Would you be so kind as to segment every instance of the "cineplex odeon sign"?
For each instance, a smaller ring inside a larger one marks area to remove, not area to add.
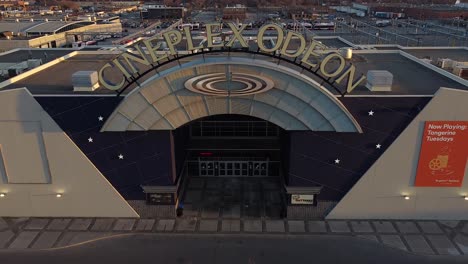
[[[291,31],[286,32],[277,24],[266,24],[259,29],[257,37],[257,43],[259,48],[259,52],[270,54],[278,54],[278,57],[291,59],[291,61],[306,67],[316,73],[320,73],[325,79],[329,80],[333,79],[332,83],[341,83],[346,79],[346,92],[349,93],[363,81],[365,80],[365,76],[361,76],[358,80],[354,80],[355,74],[355,66],[348,64],[343,56],[335,51],[327,54],[319,53],[320,50],[324,50],[325,46],[317,41],[313,41],[307,48],[306,40],[301,34]],[[184,27],[182,31],[176,30],[168,31],[162,34],[169,51],[162,54],[157,52],[161,45],[161,42],[154,43],[159,36],[156,36],[143,40],[133,45],[135,52],[130,53],[126,52],[110,62],[104,65],[99,71],[99,80],[101,85],[111,90],[118,90],[124,87],[127,80],[131,80],[135,74],[140,74],[134,64],[135,62],[148,66],[160,63],[170,59],[169,56],[173,56],[177,55],[176,45],[180,43],[185,37],[187,44],[188,51],[203,50],[203,46],[194,46],[191,32],[189,27]],[[222,33],[214,31],[220,27],[218,23],[206,24],[207,49],[215,48],[228,49],[232,47],[237,40],[243,48],[249,48],[248,44],[243,37],[242,32],[247,25],[238,28],[234,23],[227,23],[232,31],[232,36],[228,41],[214,44],[214,37],[221,37]],[[276,42],[274,47],[268,48],[264,45],[265,32],[268,30],[274,30],[277,34]],[[113,83],[106,78],[106,71],[119,71],[123,74],[119,83]],[[291,52],[288,48],[290,43],[293,38],[299,39],[300,45],[295,51]],[[332,69],[326,66],[333,62],[337,66]],[[300,61],[296,61],[300,56]]]

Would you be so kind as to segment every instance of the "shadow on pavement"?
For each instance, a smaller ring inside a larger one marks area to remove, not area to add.
[[[0,251],[0,258],[3,263],[13,264],[18,263],[22,264],[31,263],[65,264],[84,263],[88,264],[101,263],[132,263],[141,262],[154,264],[189,263],[201,263],[205,264],[216,263],[254,264],[267,263],[296,263],[370,263],[374,264],[395,263],[401,264],[406,263],[468,263],[468,256],[420,256],[396,249],[368,240],[353,237],[335,236],[316,236],[312,237],[285,235],[271,236],[249,235],[199,235],[179,234],[175,235],[145,234],[131,234],[103,239],[66,248],[46,250],[6,250]]]

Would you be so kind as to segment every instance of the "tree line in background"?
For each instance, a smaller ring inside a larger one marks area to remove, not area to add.
[[[61,9],[67,9],[78,10],[80,6],[79,3],[72,0],[61,0],[63,1],[57,0],[37,0],[35,3],[36,6],[46,6],[50,7],[53,6],[57,7]]]
[[[455,0],[410,0],[412,1],[404,0],[366,0],[362,1],[344,0],[234,0],[236,1],[230,0],[163,0],[164,4],[170,6],[177,6],[184,4],[195,7],[214,7],[216,4],[218,7],[231,6],[235,4],[241,4],[249,7],[281,6],[315,6],[324,4],[341,5],[349,5],[354,2],[361,3],[377,3],[410,4],[417,5],[422,4],[447,5],[451,5],[455,4]],[[147,2],[153,2],[155,1],[147,0]]]
[[[169,6],[176,6],[185,5],[194,8],[201,8],[233,6],[234,4],[240,4],[249,7],[287,6],[289,7],[296,6],[301,6],[305,7],[310,6],[316,6],[324,4],[333,5],[349,5],[354,2],[373,3],[406,4],[418,5],[423,4],[454,4],[456,0],[410,0],[412,1],[404,0],[369,0],[365,1],[339,0],[233,0],[163,0],[159,1],[149,0],[141,0],[141,2],[146,2],[150,3],[159,2]],[[37,0],[35,5],[44,6],[56,6],[63,9],[71,9],[76,10],[80,8],[79,1],[69,0]],[[96,0],[88,0],[98,3],[102,1]],[[124,1],[122,0],[110,0],[113,1]]]
[[[333,3],[337,4],[341,2],[347,2],[349,1],[333,0],[329,1],[325,0],[235,0],[237,1],[229,0],[164,0],[164,4],[170,6],[178,6],[182,4],[186,4],[191,6],[200,8],[205,7],[212,7],[216,6],[221,7],[228,6],[232,6],[236,4],[240,4],[249,7],[272,6],[272,5],[277,6],[306,5],[304,6],[311,5],[309,6],[317,5],[321,5],[324,3]]]

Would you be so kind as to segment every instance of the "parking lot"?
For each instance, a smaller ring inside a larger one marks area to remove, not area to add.
[[[468,45],[468,37],[465,30],[459,28],[455,29],[444,26],[439,26],[412,20],[391,20],[389,26],[378,27],[375,19],[365,18],[355,19],[349,18],[344,22],[339,23],[334,34],[339,35],[348,40],[356,44],[396,44],[404,46],[464,46]]]
[[[344,19],[334,20],[336,26],[334,30],[319,30],[307,29],[303,27],[291,28],[286,25],[296,22],[301,23],[284,17],[275,18],[271,18],[271,14],[263,13],[246,13],[246,19],[239,21],[233,21],[239,23],[248,23],[248,27],[244,30],[243,34],[247,36],[255,36],[258,32],[258,28],[267,23],[276,23],[282,25],[285,29],[292,30],[296,30],[305,35],[307,40],[313,37],[338,36],[357,45],[377,45],[382,44],[395,45],[399,45],[407,47],[430,46],[443,46],[447,47],[462,46],[468,46],[468,32],[465,28],[439,24],[435,22],[429,21],[430,22],[403,19],[399,20],[388,20],[388,25],[382,26],[377,25],[384,20],[373,18],[358,18],[344,17]],[[157,29],[144,30],[158,20],[152,20],[142,19],[138,11],[132,13],[122,14],[121,19],[123,28],[122,37],[128,36],[136,32],[141,31],[141,36],[151,36],[173,24],[176,20],[163,20]],[[190,16],[185,19],[183,23],[191,23],[198,26],[193,27],[195,35],[201,34],[205,31],[204,24],[212,22],[228,22],[221,19],[221,14],[213,11],[195,11]],[[99,41],[97,45],[111,45],[118,38]]]

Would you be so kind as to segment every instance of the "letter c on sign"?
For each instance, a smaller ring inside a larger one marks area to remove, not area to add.
[[[113,84],[107,80],[106,79],[103,74],[104,70],[109,67],[112,68],[112,65],[109,63],[107,63],[99,70],[98,77],[101,84],[105,87],[110,90],[117,90],[123,87],[124,81],[125,83],[125,79],[123,76],[121,82],[117,84]]]

